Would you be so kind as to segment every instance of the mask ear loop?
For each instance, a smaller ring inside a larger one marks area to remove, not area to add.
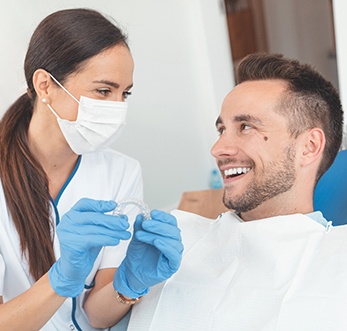
[[[135,199],[128,199],[117,203],[117,206],[112,213],[112,215],[117,216],[121,216],[119,215],[124,214],[124,210],[126,206],[130,205],[134,205],[138,207],[143,215],[145,220],[151,219],[150,218],[150,210],[148,206],[142,201]]]
[[[53,75],[49,73],[50,76],[54,81],[56,83],[70,96],[79,104],[80,103],[79,100],[78,100],[63,86]]]

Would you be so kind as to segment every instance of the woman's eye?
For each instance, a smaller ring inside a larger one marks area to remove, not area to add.
[[[126,100],[131,94],[132,96],[132,92],[130,91],[126,91],[122,93],[124,94],[123,95]]]
[[[111,91],[110,89],[98,89],[97,92],[102,95],[104,96],[108,96]]]

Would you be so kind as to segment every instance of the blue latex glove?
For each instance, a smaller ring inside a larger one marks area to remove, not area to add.
[[[58,225],[56,230],[60,245],[61,256],[53,265],[49,271],[49,277],[51,285],[56,293],[65,297],[77,297],[83,290],[85,281],[92,269],[94,263],[99,253],[103,246],[114,246],[119,244],[120,240],[125,240],[130,238],[131,234],[127,231],[129,224],[125,215],[121,217],[103,214],[113,210],[116,206],[115,201],[103,201],[88,199],[85,198],[78,201],[71,210],[64,215]]]
[[[151,220],[144,220],[143,215],[138,215],[134,224],[134,234],[128,248],[126,256],[115,273],[113,285],[116,290],[123,295],[132,298],[137,298],[147,293],[150,287],[167,279],[173,275],[178,269],[181,263],[183,248],[180,232],[175,217],[165,212],[155,210],[151,211]]]

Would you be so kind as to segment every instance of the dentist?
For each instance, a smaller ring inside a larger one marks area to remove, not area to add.
[[[143,198],[141,168],[136,160],[107,148],[119,135],[125,124],[127,109],[126,99],[131,94],[134,64],[124,35],[112,22],[96,11],[87,9],[70,9],[56,12],[45,18],[34,31],[25,59],[25,73],[28,89],[6,112],[0,124],[0,330],[92,330],[110,327],[119,321],[134,303],[148,292],[150,287],[167,279],[178,269],[183,248],[175,217],[160,211],[152,211],[150,221],[138,214],[134,226],[134,234],[129,244],[131,226],[126,215],[114,216],[110,213],[116,206],[116,201]],[[131,210],[128,215],[135,217],[136,210]]]

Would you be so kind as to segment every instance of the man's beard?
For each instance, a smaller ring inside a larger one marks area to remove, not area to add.
[[[266,201],[278,195],[289,191],[292,187],[295,181],[296,176],[294,163],[295,159],[295,151],[292,145],[289,145],[286,149],[281,160],[269,163],[267,169],[264,169],[264,174],[258,174],[258,178],[248,185],[245,192],[231,199],[227,197],[227,193],[228,188],[226,187],[224,191],[223,202],[228,209],[236,210],[238,212],[247,212],[254,209]]]

